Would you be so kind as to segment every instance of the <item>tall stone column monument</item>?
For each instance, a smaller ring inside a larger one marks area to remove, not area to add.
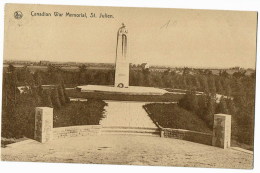
[[[117,32],[117,36],[116,55],[116,60],[115,79],[115,83],[114,85],[115,87],[126,88],[129,86],[129,61],[127,57],[127,36],[128,32],[125,25],[123,24],[122,25]]]

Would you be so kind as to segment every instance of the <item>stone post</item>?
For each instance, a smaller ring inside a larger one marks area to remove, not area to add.
[[[160,128],[160,137],[164,137],[164,129]]]
[[[212,141],[212,145],[218,147],[225,149],[229,147],[230,147],[231,137],[231,115],[223,114],[215,114],[214,117],[213,134]]]
[[[35,124],[34,139],[42,143],[44,143],[48,141],[52,140],[53,136],[53,108],[47,107],[36,107],[35,114]]]

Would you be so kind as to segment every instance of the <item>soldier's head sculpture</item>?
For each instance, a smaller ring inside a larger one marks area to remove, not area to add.
[[[126,36],[128,32],[128,31],[124,23],[121,24],[123,25],[119,28],[118,32],[118,36],[121,35],[119,36],[124,35]]]

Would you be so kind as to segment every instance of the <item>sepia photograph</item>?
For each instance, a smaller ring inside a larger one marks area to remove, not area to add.
[[[186,167],[244,169],[254,169],[255,91],[256,87],[257,25],[258,11],[187,9],[167,8],[115,7],[95,6],[20,4],[6,3],[4,13],[4,26],[2,83],[1,138],[1,162],[35,162],[128,165]]]

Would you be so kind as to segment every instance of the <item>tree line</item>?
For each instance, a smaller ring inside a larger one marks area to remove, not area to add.
[[[215,113],[227,113],[232,115],[233,122],[232,130],[240,140],[242,142],[252,144],[253,140],[254,118],[255,92],[255,72],[251,75],[245,75],[245,73],[240,71],[230,74],[223,70],[220,71],[218,75],[212,74],[211,70],[196,70],[192,72],[189,68],[184,68],[181,73],[173,70],[157,71],[151,71],[148,69],[138,69],[130,68],[130,77],[129,82],[131,86],[144,86],[174,89],[182,89],[188,91],[183,100],[179,103],[186,109],[197,114],[212,127],[212,115]],[[12,107],[16,102],[19,96],[17,90],[17,86],[29,86],[32,88],[37,88],[37,92],[32,92],[31,94],[42,99],[46,105],[58,108],[67,101],[64,90],[65,87],[90,84],[97,85],[114,85],[114,70],[108,69],[88,69],[85,65],[80,66],[78,70],[71,71],[62,69],[49,65],[46,71],[37,70],[33,74],[26,66],[20,69],[11,65],[4,71],[3,92],[3,105]],[[41,87],[34,87],[43,85],[58,85],[59,87],[52,91],[41,91]],[[216,103],[216,94],[220,94],[226,96],[221,98],[220,103]],[[14,109],[6,109],[9,115],[13,114]],[[200,96],[194,94],[199,91],[204,93]],[[36,104],[42,100],[38,98]],[[42,95],[45,97],[40,97]]]
[[[189,91],[187,91],[186,95],[179,101],[179,105],[189,111],[195,114],[207,123],[208,127],[211,129],[213,128],[214,114],[220,113],[223,114],[227,114],[232,115],[232,139],[233,139],[241,143],[247,144],[253,147],[254,135],[254,98],[242,92],[240,96],[230,97],[226,97],[222,96],[219,102],[215,101],[217,100],[216,95],[209,93],[204,93],[200,95],[196,95],[196,93],[193,89]]]
[[[3,81],[2,104],[2,137],[15,137],[17,138],[25,136],[33,138],[34,127],[35,107],[51,107],[55,109],[60,109],[64,106],[70,102],[65,90],[64,83],[63,85],[62,80],[54,82],[55,84],[44,90],[41,85],[36,84],[31,73],[24,69],[21,71],[17,71],[13,66],[9,66],[6,72],[4,72]],[[18,90],[19,82],[19,75],[23,76],[24,83],[28,84],[28,87],[25,88],[24,93],[20,93],[20,90]]]

